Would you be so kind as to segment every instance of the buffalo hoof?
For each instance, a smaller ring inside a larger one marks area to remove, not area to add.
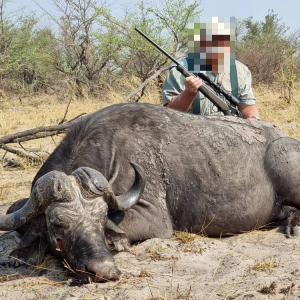
[[[296,236],[296,237],[300,237],[300,211],[296,211],[287,219],[286,232],[287,237]]]
[[[300,226],[294,226],[293,229],[293,235],[299,237],[300,235]]]

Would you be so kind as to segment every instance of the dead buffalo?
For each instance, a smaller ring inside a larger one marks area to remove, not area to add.
[[[130,243],[156,237],[169,239],[173,230],[183,228],[195,233],[203,232],[211,237],[248,231],[280,218],[289,218],[289,227],[291,231],[298,226],[300,202],[300,142],[285,135],[270,123],[261,121],[249,121],[232,117],[219,117],[197,116],[158,106],[134,103],[110,106],[84,118],[71,128],[64,139],[41,168],[34,179],[30,196],[13,204],[6,215],[0,217],[0,230],[17,230],[24,235],[19,246],[11,255],[31,263],[38,263],[38,256],[47,246],[54,255],[64,258],[84,281],[118,280],[120,273],[108,248],[108,242],[112,242],[118,251],[128,247]],[[290,210],[285,210],[285,206],[293,207],[294,213],[290,216]]]

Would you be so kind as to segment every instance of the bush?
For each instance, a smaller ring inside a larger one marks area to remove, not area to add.
[[[280,23],[280,20],[277,15],[272,10],[267,14],[264,22],[253,22],[252,17],[245,19],[240,23],[239,30],[246,32],[243,36],[237,39],[238,41],[236,49],[237,58],[246,65],[248,66],[252,73],[253,78],[253,82],[255,85],[259,83],[267,84],[269,85],[282,80],[282,74],[285,74],[290,71],[289,64],[291,49],[299,48],[299,37],[296,35],[292,35],[288,36],[288,29],[285,25]]]

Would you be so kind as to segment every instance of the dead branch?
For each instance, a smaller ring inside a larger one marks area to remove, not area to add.
[[[0,144],[17,143],[18,143],[35,139],[48,137],[49,136],[57,135],[58,134],[63,133],[72,125],[76,122],[79,117],[79,116],[66,123],[58,125],[46,126],[42,126],[31,129],[25,131],[12,134],[1,137],[0,138]],[[79,115],[82,116],[83,114]]]
[[[163,21],[170,30],[174,36],[174,37],[176,41],[176,45],[174,51],[174,53],[177,53],[179,49],[179,39],[177,34],[169,24],[166,19],[166,18],[163,17],[160,13],[156,12],[152,9],[149,10],[153,13],[159,18]]]
[[[77,119],[86,113],[83,113],[66,123],[57,125],[49,126],[42,126],[21,132],[0,137],[0,149],[3,149],[4,151],[12,153],[22,158],[26,158],[33,163],[40,163],[44,162],[44,159],[39,157],[37,154],[34,155],[28,152],[21,144],[21,142],[57,135],[64,132],[71,126],[79,120]],[[19,143],[22,149],[18,149],[7,146],[8,143]]]
[[[66,116],[68,112],[68,110],[72,100],[72,98],[71,96],[68,104],[66,110],[62,119],[58,124],[59,125],[63,124],[66,120]]]
[[[41,163],[45,161],[43,159],[39,157],[26,152],[27,151],[22,150],[19,150],[14,148],[8,147],[8,146],[4,144],[0,144],[0,148],[6,151],[14,154],[22,158],[26,158],[27,159],[31,162],[34,163]]]
[[[158,76],[163,72],[169,69],[173,64],[173,63],[169,65],[160,69],[156,72],[150,77],[143,82],[137,89],[133,91],[125,97],[123,101],[125,102],[129,102],[130,99],[134,97],[137,93],[143,91],[145,86],[154,79]],[[136,101],[137,102],[140,98]]]

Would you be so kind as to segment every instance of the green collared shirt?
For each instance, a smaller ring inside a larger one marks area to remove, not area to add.
[[[252,105],[256,103],[251,86],[252,82],[252,78],[251,73],[245,65],[238,61],[236,61],[236,65],[238,81],[238,98],[240,102],[240,105]],[[178,71],[177,71],[176,67],[172,67],[166,78],[162,91],[162,95],[163,105],[165,105],[182,92],[185,88],[184,83],[185,77]],[[199,91],[197,95],[194,99],[199,98],[200,112],[201,115],[218,115],[222,114],[215,105],[201,93]],[[206,75],[214,82],[221,85],[222,88],[231,93],[230,73],[217,73],[207,72]],[[182,59],[180,63],[187,67],[186,59]],[[231,104],[227,102],[222,95],[218,95],[221,99],[226,101],[230,106]],[[190,112],[193,112],[193,105]]]

